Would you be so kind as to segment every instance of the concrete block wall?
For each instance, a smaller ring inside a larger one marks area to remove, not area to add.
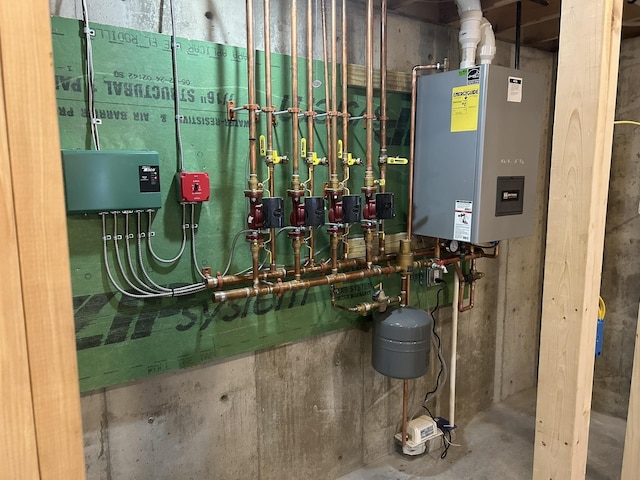
[[[371,333],[351,328],[271,349],[91,392],[81,397],[88,479],[253,478],[335,478],[392,451],[401,416],[402,382],[378,375],[370,365]],[[460,317],[458,372],[457,424],[462,424],[497,401],[536,384],[536,374],[546,208],[546,195],[551,117],[549,113],[541,141],[538,226],[535,236],[503,242],[499,260],[480,260],[478,267],[487,275],[478,285],[476,308]],[[408,72],[414,64],[429,63],[449,57],[454,67],[458,62],[457,31],[390,14],[389,69]],[[244,46],[244,1],[176,0],[178,36]],[[169,32],[168,2],[161,0],[139,0],[116,2],[88,1],[92,21],[154,32]],[[349,63],[364,63],[364,6],[360,3],[350,3]],[[548,82],[548,106],[553,99],[554,55],[523,48],[521,68],[545,74]],[[288,2],[273,0],[273,51],[289,53]],[[410,383],[410,412],[418,413],[423,396],[434,385],[437,364],[434,358],[431,374]],[[75,18],[81,17],[81,0],[51,0],[51,14]],[[451,308],[442,308],[437,317],[445,355],[448,359],[451,330]],[[512,46],[500,42],[496,64],[512,64]],[[432,406],[434,413],[448,414],[448,388]],[[315,58],[321,57],[317,35]],[[298,13],[304,17],[306,1]],[[256,48],[261,48],[260,28]],[[300,41],[305,44],[301,28]]]

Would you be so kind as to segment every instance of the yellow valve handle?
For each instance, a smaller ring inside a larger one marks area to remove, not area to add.
[[[320,159],[317,154],[317,152],[310,152],[311,154],[311,163],[315,166],[321,165],[320,164]]]
[[[375,183],[377,183],[381,186],[385,186],[386,184],[386,179],[380,179]]]
[[[259,138],[259,152],[262,157],[265,157],[266,155],[266,137],[263,135],[262,134]]]
[[[302,138],[301,141],[301,156],[302,158],[306,158],[307,156],[307,143],[306,138]]]
[[[337,158],[339,159],[343,159],[343,144],[342,140],[338,140],[338,154]]]
[[[356,161],[357,159],[353,157],[352,153],[347,153],[347,164],[348,166],[352,166],[356,164]]]
[[[387,163],[391,165],[404,165],[408,164],[408,158],[398,157],[388,157],[387,159]]]

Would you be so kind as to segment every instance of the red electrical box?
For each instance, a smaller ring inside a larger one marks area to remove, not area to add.
[[[196,203],[208,201],[210,197],[210,185],[208,173],[204,172],[178,172],[179,201],[182,203]]]

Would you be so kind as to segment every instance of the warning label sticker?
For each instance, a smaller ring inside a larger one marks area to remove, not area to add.
[[[466,201],[456,200],[455,204],[454,221],[454,230],[453,239],[459,241],[470,242],[471,238],[471,230],[473,210],[473,201]]]
[[[508,87],[507,102],[519,103],[523,102],[522,101],[522,84],[523,78],[508,76]]]
[[[451,132],[477,131],[478,126],[479,101],[480,95],[480,85],[470,85],[466,86],[454,87],[452,91]]]

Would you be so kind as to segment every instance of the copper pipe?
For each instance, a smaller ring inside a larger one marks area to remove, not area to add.
[[[293,240],[294,256],[294,279],[298,281],[301,279],[301,265],[300,258],[301,246],[302,242],[300,236],[296,236]]]
[[[332,0],[331,21],[331,106],[329,110],[329,118],[326,120],[331,123],[331,136],[326,140],[331,143],[334,154],[328,160],[333,163],[333,174],[330,180],[330,188],[337,189],[339,185],[337,174],[338,173],[337,162],[337,139],[338,135],[337,128],[337,37],[337,11],[336,0]]]
[[[265,105],[262,110],[266,113],[267,122],[266,126],[267,154],[270,155],[273,148],[273,122],[274,118],[273,114],[275,110],[272,104],[272,66],[271,51],[270,4],[270,0],[264,0],[264,44],[265,66]],[[275,193],[270,190],[271,196]]]
[[[374,116],[373,103],[373,22],[374,18],[373,7],[373,0],[367,0],[367,4],[366,21],[367,25],[366,42],[366,113],[365,117],[366,139],[366,166],[365,173],[372,175],[373,163],[373,120]],[[365,186],[370,187],[373,185],[366,185]]]
[[[387,55],[388,57],[387,46],[388,42],[387,35],[387,0],[382,0],[381,9],[381,36],[380,59],[381,70],[380,77],[380,147],[379,170],[379,178],[380,192],[384,193],[386,190],[387,148]],[[378,243],[379,245],[379,255],[385,254],[385,223],[382,219],[379,223]]]
[[[341,57],[342,66],[341,72],[342,72],[342,129],[343,155],[349,151],[348,134],[349,117],[348,110],[348,67],[347,36],[347,0],[342,0],[342,59]],[[344,180],[345,186],[348,178],[348,164],[345,168]],[[346,158],[343,158],[343,165],[346,160]]]
[[[325,107],[328,114],[330,111],[330,95],[329,72],[328,46],[327,39],[326,0],[321,0],[322,20],[323,49],[324,71],[325,95]],[[327,146],[326,148],[328,161],[328,172],[329,182],[336,177],[335,165],[331,160],[333,156],[333,151],[334,147],[331,142],[332,134],[331,128],[333,123],[328,119],[326,120],[327,138]]]
[[[338,247],[340,239],[337,233],[332,233],[330,241],[331,255],[332,274],[336,274],[338,271]]]
[[[314,125],[314,113],[313,72],[313,0],[308,0],[307,5],[307,93],[308,111],[306,112],[307,130],[307,144],[308,156],[313,154],[308,152],[314,152],[314,140],[315,136]],[[315,261],[315,231],[313,227],[310,227],[308,240],[309,256],[310,265],[314,265]],[[307,186],[310,196],[314,196],[314,163],[308,162],[308,179]]]
[[[348,181],[350,177],[349,152],[348,126],[349,122],[348,103],[348,71],[347,32],[347,0],[342,0],[342,33],[341,37],[342,45],[341,71],[342,91],[342,143],[343,145],[342,152],[343,179],[342,184],[348,193]],[[348,258],[349,252],[349,231],[347,228],[342,239],[344,245],[343,254],[343,258]]]
[[[366,265],[370,268],[373,263],[373,239],[374,233],[372,229],[364,229],[365,251],[365,255]]]
[[[309,153],[314,151],[314,111],[313,64],[313,16],[312,12],[313,8],[313,0],[308,0],[307,5],[307,83],[308,111],[306,115],[307,123],[307,144]],[[313,185],[310,181],[309,190],[313,193]]]
[[[252,281],[254,273],[250,272],[245,274],[239,275],[216,276],[211,278],[207,285],[210,288],[222,288],[229,286],[236,285]],[[275,272],[269,271],[258,271],[258,279],[261,281],[270,281],[280,279],[289,278],[295,275],[295,269],[279,268]],[[306,275],[329,272],[333,267],[330,263],[321,262],[320,264],[300,268],[301,275]],[[349,269],[358,267],[363,268],[367,266],[367,261],[363,258],[355,258],[346,260],[338,260],[337,267],[340,270]],[[442,259],[437,262],[438,265],[455,265],[463,261],[471,260],[474,258],[481,258],[486,257],[481,251],[472,256],[466,255],[462,257],[453,257]],[[382,256],[375,256],[371,259],[373,263],[387,263],[393,261],[398,255],[393,253]],[[414,258],[432,257],[434,254],[434,250],[430,248],[416,250],[414,253]],[[414,269],[427,268],[431,266],[433,262],[430,258],[421,260],[417,260],[413,262]]]
[[[292,73],[292,108],[289,110],[292,115],[292,141],[293,145],[292,156],[292,167],[293,173],[292,190],[300,190],[299,173],[299,119],[298,114],[300,111],[298,97],[298,42],[297,35],[298,31],[297,24],[297,0],[291,0],[291,65]]]
[[[438,238],[434,238],[434,247],[435,257],[436,259],[440,259],[441,251],[440,243],[440,239]]]
[[[317,278],[299,281],[294,280],[292,281],[275,283],[271,285],[256,286],[225,291],[218,291],[213,294],[212,299],[215,302],[223,302],[274,294],[279,295],[288,291],[296,291],[326,285],[332,285],[338,283],[346,283],[376,276],[389,275],[397,272],[398,267],[394,266],[388,266],[384,267],[376,266],[371,269],[359,270],[353,272],[332,274]]]
[[[382,0],[381,11],[381,37],[380,60],[381,69],[380,74],[380,144],[381,154],[386,155],[387,151],[387,140],[386,136],[387,122],[387,59],[388,54],[387,23],[387,0]]]
[[[254,287],[259,286],[259,280],[258,276],[259,270],[259,256],[260,246],[257,241],[252,241],[250,248],[252,256],[252,278]]]
[[[256,102],[255,73],[255,57],[254,34],[253,0],[246,0],[246,7],[247,37],[247,62],[248,84],[248,97],[249,123],[249,145],[250,171],[249,190],[257,190],[257,162],[256,139],[256,120],[255,111],[251,108],[257,107]]]
[[[244,283],[251,281],[253,277],[252,273],[246,273],[248,274],[220,276],[212,277],[208,285],[209,288],[221,288],[228,286]],[[259,272],[258,277],[260,281],[267,281],[287,278],[295,275],[295,269],[289,269],[281,268],[274,272],[270,271],[263,271]],[[325,273],[330,271],[333,266],[328,263],[323,262],[319,264],[300,268],[301,275],[307,275],[317,273]],[[341,270],[359,267],[361,268],[366,266],[366,261],[362,258],[355,258],[346,260],[338,260],[338,269]],[[374,263],[386,263],[394,260],[396,253],[371,258]],[[433,255],[433,249],[422,249],[417,251],[413,254],[418,258],[425,257],[429,257]],[[428,267],[431,263],[430,259],[413,262],[415,269]]]
[[[407,435],[407,422],[408,400],[408,380],[404,379],[403,382],[403,406],[402,429],[402,445],[403,449],[406,445]]]
[[[460,265],[460,262],[456,262],[454,265],[457,275],[459,279],[459,285],[458,302],[457,307],[459,312],[465,312],[470,310],[474,307],[475,299],[475,282],[473,279],[470,283],[469,281],[470,287],[469,303],[465,306],[464,303],[464,291],[467,282]],[[475,272],[476,267],[475,266],[476,258],[472,258],[471,273]]]
[[[271,56],[270,0],[264,0],[264,40],[265,62],[265,100],[266,106],[262,108],[266,113],[266,133],[267,155],[267,165],[269,172],[269,194],[273,197],[275,193],[275,169],[272,155],[273,153],[273,127],[274,113],[275,109],[272,104],[272,54]],[[270,268],[273,272],[276,269],[277,259],[276,228],[270,229],[270,237],[271,241],[270,248],[271,256]]]

